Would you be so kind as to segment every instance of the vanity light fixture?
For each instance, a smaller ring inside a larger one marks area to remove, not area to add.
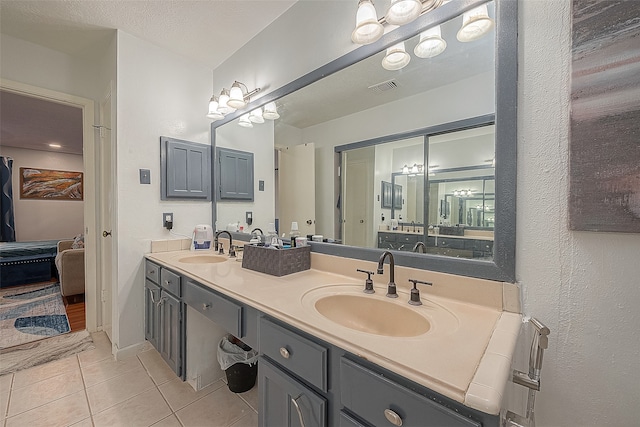
[[[461,28],[457,34],[457,39],[461,42],[470,42],[480,38],[493,29],[495,22],[488,15],[487,5],[483,4],[463,14],[463,23]]]
[[[228,105],[228,102],[230,98],[228,89],[223,89],[218,99],[218,110],[216,110],[224,115],[234,112],[235,110],[234,108]]]
[[[265,122],[263,115],[263,112],[262,107],[258,107],[258,108],[250,112],[249,116],[249,120],[253,123],[256,123],[261,124]]]
[[[260,88],[257,88],[252,91],[249,91],[246,85],[238,81],[234,81],[231,87],[229,94],[229,100],[227,101],[227,105],[235,109],[241,109],[245,107],[250,100],[250,97],[260,91]]]
[[[409,169],[408,165],[405,164],[403,168],[402,169],[402,173],[405,174],[409,174]]]
[[[406,66],[410,61],[410,55],[406,51],[404,42],[401,42],[387,49],[386,55],[382,61],[382,66],[387,70],[393,71],[398,70]]]
[[[384,34],[384,29],[382,25],[378,20],[375,8],[371,0],[359,0],[356,16],[356,27],[352,33],[351,38],[354,43],[363,45],[373,43],[379,39]]]
[[[386,22],[392,25],[403,25],[413,21],[422,13],[422,4],[420,0],[392,0],[391,4],[385,16]]]
[[[420,58],[429,58],[434,57],[442,53],[446,49],[447,43],[441,36],[441,26],[439,25],[423,31],[420,35],[419,41],[414,50],[415,55]]]
[[[208,112],[206,116],[207,117],[214,120],[220,120],[224,118],[224,114],[222,114],[219,110],[218,112],[219,105],[218,100],[215,95],[213,95],[210,100],[209,105]]]
[[[275,120],[279,118],[280,116],[278,113],[276,103],[274,102],[268,102],[264,107],[263,117],[266,119],[271,120]]]
[[[248,113],[242,116],[241,116],[238,122],[239,125],[246,128],[251,128],[253,127],[253,123],[250,120],[249,115]]]

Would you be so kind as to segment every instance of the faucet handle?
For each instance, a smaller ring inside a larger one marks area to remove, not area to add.
[[[230,244],[229,253],[229,258],[235,258],[236,256],[235,246]]]
[[[418,283],[427,285],[432,286],[433,284],[432,282],[428,282],[415,279],[408,279],[409,282],[413,283],[413,287],[410,292],[410,299],[408,303],[412,305],[422,305],[422,303],[420,299],[420,294],[418,288],[417,290],[417,285]]]
[[[376,292],[375,291],[373,287],[373,282],[371,278],[371,275],[376,274],[372,271],[368,271],[360,269],[358,269],[355,271],[367,274],[367,278],[365,282],[365,288],[363,292],[368,294],[372,294]]]

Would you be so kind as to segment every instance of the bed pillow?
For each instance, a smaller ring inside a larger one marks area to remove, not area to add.
[[[76,236],[75,235],[74,240],[71,246],[72,249],[80,249],[84,248],[84,238],[83,234],[80,234]]]

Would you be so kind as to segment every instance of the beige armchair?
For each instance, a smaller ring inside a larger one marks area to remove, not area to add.
[[[66,297],[85,293],[85,277],[84,254],[84,248],[76,249],[72,249],[73,240],[65,240],[57,242],[58,253],[55,259],[55,263],[59,274],[60,285],[62,295]]]

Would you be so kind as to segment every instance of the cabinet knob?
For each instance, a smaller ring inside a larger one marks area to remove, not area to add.
[[[403,424],[402,418],[397,414],[397,413],[390,409],[385,409],[384,412],[385,418],[392,424],[396,426],[402,426]]]
[[[279,351],[281,356],[286,359],[289,359],[290,355],[290,353],[285,347],[281,347]]]
[[[211,307],[211,303],[203,303],[202,306],[203,310],[206,310]]]

